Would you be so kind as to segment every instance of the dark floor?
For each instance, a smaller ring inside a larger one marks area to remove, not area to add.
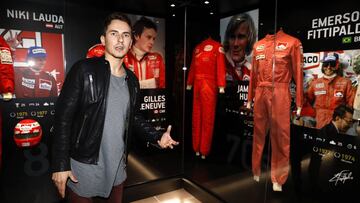
[[[269,173],[269,166],[268,162],[271,152],[267,144],[265,144],[262,165],[262,175],[259,183],[254,181],[251,172],[251,149],[252,139],[251,137],[228,134],[224,135],[220,133],[216,134],[213,139],[212,150],[209,156],[204,160],[194,154],[188,142],[185,148],[184,177],[194,182],[229,203],[237,203],[241,202],[252,203],[260,203],[264,202],[279,203],[290,203],[297,202],[301,203],[324,202],[360,202],[358,192],[357,193],[360,183],[360,174],[359,152],[349,147],[349,142],[353,145],[360,145],[359,139],[351,137],[337,137],[335,141],[344,145],[334,146],[330,142],[322,143],[321,148],[328,153],[324,158],[317,171],[318,175],[316,180],[310,177],[309,169],[310,157],[312,157],[314,151],[314,147],[318,147],[312,140],[306,139],[304,135],[316,137],[317,133],[304,129],[292,128],[290,154],[290,170],[287,182],[282,186],[283,192],[273,192],[272,185]],[[352,157],[353,162],[346,161],[345,158],[340,159],[339,157]]]
[[[206,160],[202,160],[195,156],[186,160],[185,165],[185,177],[204,187],[214,193],[226,202],[231,203],[246,202],[250,203],[271,202],[275,203],[298,202],[315,202],[310,196],[306,194],[306,191],[300,191],[295,185],[290,173],[287,183],[283,186],[283,192],[272,192],[272,184],[268,173],[262,175],[259,183],[254,181],[250,171],[242,169],[231,164],[222,164],[218,163],[210,158]]]
[[[346,182],[352,187],[345,193],[320,193],[312,189],[307,172],[309,161],[306,145],[292,145],[291,150],[291,168],[288,179],[281,192],[273,192],[268,170],[268,156],[270,152],[266,144],[262,161],[263,172],[259,183],[255,182],[250,171],[251,153],[251,139],[247,137],[240,137],[230,134],[223,135],[217,134],[213,140],[211,153],[204,160],[196,156],[189,143],[183,143],[174,150],[144,149],[133,153],[129,156],[128,171],[128,178],[126,184],[125,191],[132,191],[132,201],[150,197],[158,194],[149,194],[158,191],[154,188],[173,190],[175,189],[167,187],[172,184],[163,185],[157,180],[166,180],[174,177],[185,178],[193,183],[204,192],[213,195],[218,202],[237,203],[241,202],[252,203],[261,203],[265,202],[280,203],[297,202],[301,203],[324,202],[360,202],[360,201],[345,201],[358,196],[357,192],[360,178],[356,171],[360,172],[359,165],[360,156],[358,152],[345,147],[343,151],[338,151],[336,155],[341,155],[354,157],[354,163],[350,164],[333,166],[325,164],[321,172],[330,172],[331,177],[344,167],[353,171],[352,177],[339,179],[339,186]],[[50,178],[50,173],[45,173],[40,176],[30,176],[24,169],[24,152],[19,150],[5,158],[1,175],[0,203],[12,203],[16,202],[23,203],[53,203],[58,202],[55,189]],[[146,190],[134,190],[134,185],[152,185]],[[329,177],[322,184],[329,185]],[[149,192],[148,196],[140,196],[145,192]],[[332,157],[333,161],[344,163]],[[300,140],[292,139],[299,144]],[[341,200],[333,199],[334,196]],[[184,140],[192,140],[188,138]],[[202,201],[208,203],[210,201]]]
[[[251,173],[249,169],[244,169],[241,164],[235,161],[228,163],[226,158],[217,153],[209,156],[204,160],[191,153],[185,153],[184,174],[180,176],[193,182],[209,193],[214,195],[220,199],[220,202],[234,203],[243,202],[255,203],[270,202],[274,203],[315,202],[310,194],[310,191],[302,186],[304,180],[297,180],[295,176],[290,172],[288,180],[283,187],[283,192],[273,192],[269,174],[264,172],[262,175],[259,183],[254,181]],[[158,170],[149,170],[149,163],[142,162],[144,163],[139,163],[143,168],[147,168],[147,170],[139,170],[132,167],[130,168],[133,172],[137,171],[137,177],[149,178],[156,181],[155,177],[151,178],[151,174],[157,174],[158,177],[166,177],[165,174]],[[156,158],[157,162],[162,159],[163,163],[161,169],[167,171],[171,169],[177,160],[171,159],[165,160],[166,155],[163,159],[161,154],[158,154]],[[305,169],[308,165],[308,161],[304,160],[302,165]],[[266,171],[266,165],[264,165],[264,171]],[[305,181],[304,186],[309,185]],[[136,161],[140,161],[138,156]],[[145,186],[147,184],[145,180],[144,182]],[[132,159],[130,163],[134,163]]]

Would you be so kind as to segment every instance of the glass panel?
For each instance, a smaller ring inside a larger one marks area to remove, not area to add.
[[[227,202],[238,202],[239,198],[248,200],[252,202],[264,201],[267,196],[267,189],[265,185],[270,182],[269,159],[270,148],[265,139],[265,129],[262,135],[263,139],[258,156],[258,169],[263,168],[263,173],[257,173],[258,177],[254,177],[252,172],[253,120],[253,107],[246,108],[249,86],[250,73],[253,57],[253,45],[257,41],[258,31],[262,30],[261,38],[265,36],[263,31],[265,26],[274,30],[274,9],[274,4],[265,4],[260,6],[272,11],[262,17],[259,9],[252,9],[240,11],[234,14],[222,17],[218,13],[214,19],[207,8],[189,7],[189,16],[188,26],[190,31],[188,35],[190,40],[192,53],[190,66],[187,79],[191,78],[191,72],[193,68],[202,68],[204,73],[196,72],[192,90],[187,93],[187,117],[185,139],[185,175],[189,178],[217,195]],[[210,47],[216,47],[205,40],[210,36],[222,45],[224,49],[223,55],[224,59],[223,66],[225,70],[225,76],[220,76],[219,72],[212,73],[213,69],[221,68],[220,62],[214,66],[207,63],[217,56],[209,57]],[[215,89],[216,102],[210,103],[209,93],[201,94],[209,90],[205,88]],[[211,113],[215,109],[213,130],[205,125],[212,119]],[[225,93],[220,93],[221,82],[219,82],[221,77],[225,78]],[[270,99],[274,96],[270,85],[268,89]],[[265,116],[271,118],[271,111],[263,110],[270,113]],[[263,119],[264,124],[269,124],[270,120],[266,121]],[[273,105],[269,103],[267,108],[271,109]],[[220,23],[214,26],[215,22],[220,19]],[[270,57],[270,68],[272,62]],[[262,156],[263,147],[265,150]]]
[[[299,199],[308,200],[342,202],[358,200],[355,188],[359,188],[359,164],[356,160],[358,159],[358,119],[355,99],[358,85],[357,70],[360,52],[357,40],[359,34],[356,30],[359,24],[359,10],[354,7],[355,1],[346,0],[336,5],[323,2],[321,8],[310,6],[314,3],[309,0],[304,1],[295,7],[285,0],[278,0],[278,14],[277,25],[286,33],[299,40],[303,48],[303,84],[296,84],[295,90],[302,86],[304,94],[304,103],[301,110],[300,117],[295,116],[295,102],[299,95],[294,91],[293,95],[291,135],[291,176],[285,185],[294,185],[287,190],[295,191]],[[354,113],[351,108],[355,108]]]

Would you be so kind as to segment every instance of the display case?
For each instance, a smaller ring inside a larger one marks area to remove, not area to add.
[[[99,43],[105,16],[115,10],[128,14],[133,24],[144,16],[156,25],[156,37],[147,56],[150,64],[163,64],[162,68],[157,68],[149,78],[141,68],[126,60],[127,67],[133,71],[140,81],[140,110],[146,121],[160,131],[165,131],[168,125],[172,125],[171,136],[181,144],[171,149],[161,149],[145,142],[134,142],[127,160],[127,176],[124,189],[124,202],[140,201],[147,198],[180,189],[185,190],[195,197],[194,202],[266,202],[270,201],[301,202],[343,201],[358,199],[355,189],[359,186],[359,151],[358,80],[360,55],[359,44],[360,38],[359,23],[360,15],[354,0],[346,0],[336,4],[320,1],[317,8],[312,1],[305,0],[295,6],[283,0],[259,1],[205,1],[195,0],[111,2],[87,2],[81,0],[49,2],[42,0],[17,0],[10,2],[2,2],[0,12],[0,33],[9,44],[12,49],[16,88],[13,99],[9,101],[0,100],[0,109],[2,114],[1,149],[1,185],[0,202],[68,202],[59,197],[51,178],[51,158],[54,129],[55,108],[57,97],[46,94],[33,94],[29,96],[21,96],[21,86],[30,87],[35,80],[23,72],[29,68],[29,52],[34,46],[46,49],[44,72],[54,78],[57,84],[42,77],[40,88],[48,89],[51,83],[60,93],[67,74],[77,61],[85,58],[90,47]],[[42,132],[41,141],[33,146],[22,146],[15,138],[14,127],[24,119],[34,119],[40,124]],[[102,198],[96,198],[94,202],[103,202]],[[136,46],[136,36],[132,45]]]

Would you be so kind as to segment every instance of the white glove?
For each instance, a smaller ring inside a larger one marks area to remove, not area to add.
[[[251,109],[251,104],[253,103],[249,102],[248,102],[246,106],[247,109]]]
[[[224,87],[219,87],[219,93],[225,93],[225,91]]]
[[[301,113],[301,109],[303,109],[301,107],[297,107],[296,116],[299,117],[300,117]]]
[[[8,92],[7,93],[3,93],[2,96],[2,97],[4,101],[8,101],[12,99],[13,95],[12,93]]]

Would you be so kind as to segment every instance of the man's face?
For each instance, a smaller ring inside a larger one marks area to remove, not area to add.
[[[29,66],[34,70],[36,71],[40,71],[43,70],[44,67],[46,63],[46,58],[42,58],[32,57],[28,59]]]
[[[150,29],[145,27],[143,31],[140,36],[135,36],[135,42],[136,40],[135,46],[142,51],[147,53],[151,51],[155,42],[157,36],[157,32],[154,29],[150,28]]]
[[[322,70],[324,74],[324,75],[329,76],[333,75],[336,71],[336,67],[337,65],[335,61],[330,61],[332,62],[323,62],[322,66]]]
[[[132,42],[131,33],[131,29],[129,25],[125,22],[120,20],[112,20],[108,27],[107,28],[105,35],[102,35],[100,39],[102,43],[105,47],[105,56],[108,60],[109,58],[110,57],[120,59],[121,59],[126,55],[130,48]]]
[[[346,113],[344,118],[341,118],[341,120],[340,124],[338,128],[340,132],[344,133],[351,127],[353,123],[353,118],[352,120],[353,115],[351,113],[347,112]]]
[[[232,60],[236,63],[242,62],[244,60],[245,56],[245,49],[247,45],[248,41],[248,37],[247,39],[248,33],[248,26],[246,23],[242,23],[230,36],[229,41],[229,52]]]

